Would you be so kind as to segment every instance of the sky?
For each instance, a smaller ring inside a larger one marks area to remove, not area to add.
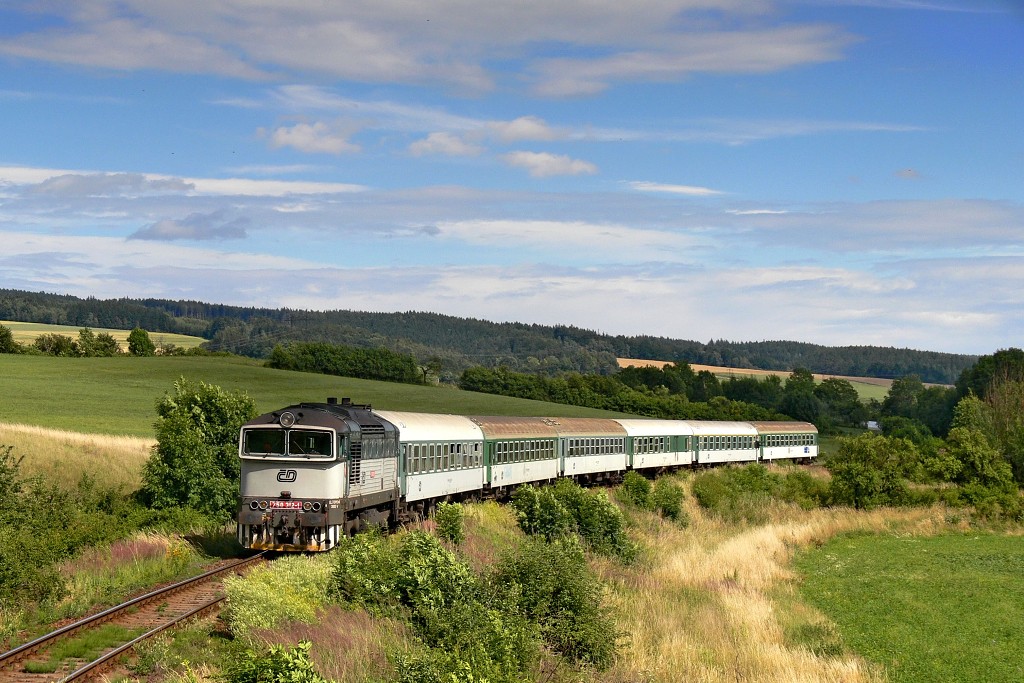
[[[246,306],[321,310],[424,311],[496,321],[572,325],[608,334],[733,341],[790,340],[835,346],[871,345],[974,354],[1024,346],[1024,0],[526,0],[3,0],[0,14],[0,287],[102,298],[169,298]]]

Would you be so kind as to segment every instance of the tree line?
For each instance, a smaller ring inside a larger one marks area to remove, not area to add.
[[[96,333],[90,327],[83,327],[76,338],[58,333],[45,333],[38,335],[30,345],[22,344],[15,340],[13,333],[8,327],[0,325],[0,353],[11,354],[28,354],[47,355],[59,357],[112,357],[126,354],[133,356],[156,356],[157,347],[146,330],[138,327],[131,330],[127,337],[127,351],[123,350],[115,338],[107,332]],[[160,350],[167,354],[176,354],[177,350],[171,344]]]
[[[439,359],[443,379],[454,382],[464,370],[475,366],[506,367],[516,372],[552,376],[567,372],[610,375],[618,372],[617,358],[621,357],[785,371],[800,367],[824,374],[897,378],[914,374],[927,383],[951,384],[978,359],[974,356],[894,348],[860,346],[830,347],[790,341],[737,342],[711,339],[708,343],[648,336],[609,335],[572,326],[501,323],[415,311],[388,313],[337,310],[321,311],[230,306],[196,301],[127,298],[106,300],[0,289],[0,319],[79,326],[130,329],[138,326],[150,331],[188,334],[206,338],[205,349],[267,359],[276,345],[294,342],[322,342],[368,348],[387,348],[395,352],[414,355],[418,360]]]

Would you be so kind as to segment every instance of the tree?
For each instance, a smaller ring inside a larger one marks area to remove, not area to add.
[[[914,417],[919,397],[925,388],[920,378],[915,375],[910,375],[894,380],[887,395],[882,403],[882,415],[888,415],[906,417]]]
[[[0,325],[0,353],[7,354],[15,354],[23,352],[20,344],[16,342],[13,336],[13,332],[8,328],[6,326]]]
[[[256,415],[254,400],[241,392],[227,392],[217,386],[180,378],[174,385],[175,395],[166,395],[157,403],[156,444],[153,454],[144,466],[142,495],[151,506],[158,508],[188,507],[222,520],[229,518],[237,501],[239,470],[237,443],[240,426]]]
[[[129,354],[133,356],[154,356],[156,348],[147,331],[139,327],[132,329],[127,338]]]
[[[108,357],[118,355],[121,351],[117,341],[107,332],[95,333],[88,327],[84,327],[79,332],[79,337],[76,343],[78,349],[79,355],[86,357]]]
[[[813,374],[808,369],[799,367],[794,369],[785,382],[785,393],[806,392],[813,392],[815,388],[815,382]]]
[[[1001,380],[1024,381],[1024,350],[1016,348],[1000,350],[993,354],[979,358],[975,365],[963,371],[956,383],[957,390],[962,397],[972,392],[984,400],[993,383]]]
[[[858,392],[848,380],[832,377],[825,379],[813,389],[813,393],[823,405],[824,411],[827,415],[838,423],[854,426],[867,420],[867,409],[860,399]]]
[[[985,433],[991,434],[993,443],[1004,455],[1013,468],[1015,480],[1019,483],[1024,483],[1024,380],[1015,380],[1008,376],[994,380],[987,393],[984,404],[987,409],[986,414],[989,418],[990,430]]]
[[[44,354],[61,357],[72,357],[80,355],[73,339],[65,335],[53,333],[46,333],[38,336],[33,343],[33,346]]]
[[[899,505],[906,501],[908,494],[903,478],[908,470],[918,468],[919,454],[912,443],[904,439],[862,434],[856,437],[840,439],[838,452],[825,463],[832,475],[829,490],[831,500],[836,504],[853,506],[858,509],[867,509],[880,505]]]

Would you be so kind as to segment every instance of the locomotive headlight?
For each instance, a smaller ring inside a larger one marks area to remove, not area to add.
[[[307,512],[311,510],[312,506],[312,505],[309,501],[305,501],[304,503],[303,501],[303,510]]]
[[[251,510],[256,510],[259,508],[259,504],[257,501],[253,500],[254,501],[250,501],[249,506]]]
[[[321,503],[318,501],[314,501],[311,506],[313,511],[318,513],[321,509]]]
[[[258,504],[259,509],[264,511],[268,509],[268,504],[266,500],[260,500]]]
[[[280,415],[279,422],[283,427],[288,428],[294,425],[296,420],[295,416],[291,411],[286,411]]]

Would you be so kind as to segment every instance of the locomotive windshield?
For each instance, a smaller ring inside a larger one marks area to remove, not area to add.
[[[332,433],[327,431],[295,429],[248,429],[243,431],[242,454],[253,456],[332,457]]]

